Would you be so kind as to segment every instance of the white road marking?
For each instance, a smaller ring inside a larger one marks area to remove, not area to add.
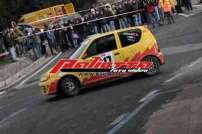
[[[25,109],[27,108],[22,108],[24,109],[21,109],[13,113],[7,117],[0,121],[0,127],[1,127],[8,121],[21,113],[27,110]]]
[[[37,86],[39,82],[38,81],[28,84],[20,86],[21,89],[28,88],[33,86]]]
[[[198,9],[194,9],[192,13],[187,14],[183,13],[179,13],[178,15],[182,16],[187,18],[198,14],[202,12],[202,6],[200,5],[194,5],[192,6]]]
[[[178,71],[174,72],[172,77],[165,81],[163,85],[173,81],[180,77],[188,72],[191,72],[188,70],[194,67],[194,66],[202,62],[202,58],[198,58],[198,59],[185,66],[181,67]]]
[[[0,94],[0,96],[6,93],[6,91],[1,91]]]
[[[167,83],[168,83],[180,77],[181,75],[182,77],[182,73],[179,73],[174,76],[165,81],[164,84]]]
[[[187,66],[190,68],[201,62],[201,58],[199,58],[199,59],[193,62],[189,65]]]
[[[182,13],[177,14],[184,17],[190,17],[190,15]]]
[[[139,103],[141,103],[147,100],[154,95],[160,91],[161,90],[156,90],[149,92],[146,96],[139,100]]]
[[[62,53],[61,51],[57,56],[56,56],[44,66],[34,73],[28,77],[24,80],[17,86],[15,87],[18,88],[22,86],[22,85],[26,83],[26,81],[27,81],[36,75],[48,66],[59,57]]]
[[[115,126],[116,125],[124,119],[129,113],[125,113],[123,114],[118,117],[111,123],[110,122],[110,126]]]
[[[154,99],[160,94],[156,93],[158,94],[155,94],[152,96],[138,107],[139,108],[135,109],[125,118],[112,128],[107,134],[115,134],[117,132],[125,125],[133,118],[146,106]]]

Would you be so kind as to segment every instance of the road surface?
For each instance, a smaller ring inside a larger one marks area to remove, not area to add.
[[[101,86],[94,87],[83,90],[80,95],[72,98],[58,98],[53,96],[45,97],[41,95],[39,86],[37,84],[38,78],[40,77],[41,73],[47,71],[55,62],[38,74],[29,80],[21,87],[16,89],[12,88],[5,92],[0,92],[0,134],[87,134],[122,133],[126,134],[133,133],[137,134],[142,133],[141,129],[149,116],[153,111],[159,108],[161,104],[174,97],[177,91],[174,91],[180,86],[184,84],[184,78],[187,81],[196,81],[201,79],[200,74],[188,74],[191,76],[177,75],[179,72],[183,73],[183,70],[190,67],[194,67],[200,57],[202,57],[202,13],[200,13],[188,17],[180,16],[176,17],[176,23],[172,25],[168,25],[152,30],[152,31],[156,36],[161,49],[165,54],[166,64],[161,69],[161,73],[155,77],[135,76],[108,83]],[[156,96],[159,91],[168,93]],[[64,54],[61,56],[65,56],[68,54]],[[178,76],[179,80],[175,80]]]

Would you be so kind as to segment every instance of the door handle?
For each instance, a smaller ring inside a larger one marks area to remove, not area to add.
[[[113,55],[121,55],[119,54],[121,53],[117,52]]]

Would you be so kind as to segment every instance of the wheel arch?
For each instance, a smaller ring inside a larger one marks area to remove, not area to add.
[[[61,77],[57,84],[57,90],[58,88],[57,92],[59,92],[60,88],[61,87],[59,87],[61,82],[64,78],[68,78],[69,77],[75,80],[76,82],[77,80],[77,84],[78,82],[80,89],[81,87],[81,83],[78,77],[77,77],[73,75],[66,75],[62,77]]]
[[[149,57],[153,57],[157,59],[160,65],[162,65],[161,60],[157,57],[159,56],[153,55],[148,55],[144,56],[141,60],[142,62],[145,58]]]

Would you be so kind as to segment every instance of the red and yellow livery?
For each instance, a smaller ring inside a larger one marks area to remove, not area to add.
[[[131,27],[126,29],[122,29],[106,33],[94,35],[85,40],[69,59],[76,59],[80,61],[92,61],[94,57],[99,57],[105,61],[110,62],[118,62],[139,61],[148,61],[153,63],[152,67],[148,71],[145,75],[153,75],[157,74],[160,70],[160,66],[164,64],[164,57],[160,50],[156,40],[152,34],[147,28],[143,26],[137,27]],[[100,75],[92,75],[92,73],[85,72],[86,75],[80,75],[84,72],[62,72],[58,69],[61,64],[66,59],[62,59],[49,71],[42,76],[40,82],[40,86],[42,87],[42,91],[44,95],[49,95],[56,94],[72,96],[77,95],[82,87],[85,87],[92,84],[114,79],[114,78],[119,77],[123,76],[112,75],[108,75],[104,76]]]

